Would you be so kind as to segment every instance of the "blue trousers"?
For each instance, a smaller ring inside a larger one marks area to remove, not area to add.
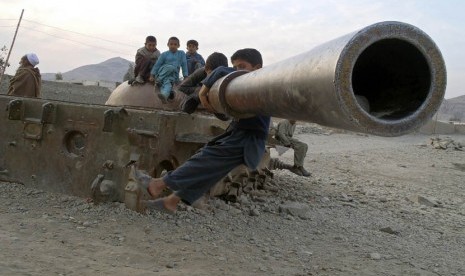
[[[226,135],[220,139],[209,143],[179,167],[166,175],[162,178],[169,188],[186,203],[192,204],[224,177],[232,170],[241,164],[245,164],[251,169],[255,169],[258,165],[262,157],[265,150],[265,140],[257,137],[254,133],[244,130],[233,130],[230,134]]]
[[[172,89],[173,84],[177,81],[179,80],[179,69],[174,66],[169,64],[164,64],[166,65],[161,66],[156,75],[157,79],[161,84],[160,93],[166,98],[168,98]]]

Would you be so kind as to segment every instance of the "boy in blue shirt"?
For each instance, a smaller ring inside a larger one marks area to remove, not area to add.
[[[186,55],[184,51],[177,49],[181,46],[178,37],[170,37],[167,44],[169,50],[162,53],[153,67],[151,71],[151,75],[150,80],[155,82],[155,79],[160,86],[160,92],[161,92],[158,96],[164,104],[168,98],[174,98],[174,92],[172,92],[172,86],[179,81],[179,75],[181,67],[182,69],[182,74],[184,78],[187,77],[188,73]]]
[[[187,51],[186,56],[187,60],[188,74],[190,75],[196,70],[204,66],[205,66],[205,62],[203,58],[200,54],[197,53],[199,43],[195,40],[189,40],[187,43]]]

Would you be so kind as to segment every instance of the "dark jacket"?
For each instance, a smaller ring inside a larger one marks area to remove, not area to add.
[[[203,67],[196,70],[190,75],[181,82],[178,88],[179,91],[182,92],[187,95],[191,95],[198,92],[200,89],[202,85],[201,81],[207,77],[206,71],[205,73],[204,67]]]

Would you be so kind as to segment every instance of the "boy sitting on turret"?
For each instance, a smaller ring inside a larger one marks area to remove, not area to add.
[[[156,48],[157,44],[157,39],[153,36],[147,36],[144,47],[137,50],[135,60],[134,74],[135,78],[130,84],[142,84],[149,80],[150,76],[150,71],[156,62],[160,55],[160,51]]]
[[[205,62],[202,56],[197,52],[199,44],[196,40],[191,40],[187,41],[187,52],[186,54],[188,71],[188,75],[190,75],[194,73],[194,71],[204,66],[205,66]]]
[[[151,75],[150,80],[155,81],[160,85],[160,94],[157,96],[163,101],[161,102],[166,103],[167,99],[171,99],[174,98],[174,92],[172,92],[172,86],[179,81],[179,75],[181,67],[182,69],[183,78],[187,77],[188,73],[186,55],[184,51],[177,49],[181,46],[178,37],[170,37],[167,44],[169,50],[162,53],[157,61],[153,67],[151,71]]]

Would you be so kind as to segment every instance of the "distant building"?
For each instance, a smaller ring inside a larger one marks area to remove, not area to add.
[[[111,90],[115,89],[121,82],[101,81],[102,80],[97,81],[89,80],[55,80],[55,82],[65,83],[69,83],[86,86],[97,86],[109,88]]]
[[[434,120],[431,120],[423,126],[417,131],[424,134],[465,134],[465,123],[451,122],[438,121]]]

